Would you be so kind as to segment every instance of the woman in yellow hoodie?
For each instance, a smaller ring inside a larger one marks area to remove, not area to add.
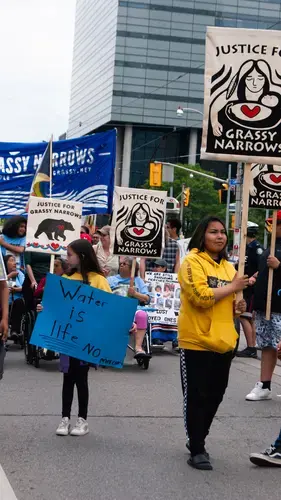
[[[189,246],[190,253],[186,256],[181,266],[178,277],[181,287],[181,306],[178,323],[179,339],[179,346],[181,350],[181,371],[184,394],[185,424],[188,437],[187,446],[191,453],[188,463],[193,467],[204,470],[212,470],[208,454],[205,449],[205,439],[209,432],[210,427],[227,387],[232,355],[238,337],[234,324],[234,311],[241,313],[247,308],[244,300],[240,301],[235,305],[235,293],[247,287],[248,283],[248,276],[238,277],[233,266],[228,262],[226,253],[227,239],[226,229],[223,222],[216,217],[206,217],[197,227],[190,241]]]

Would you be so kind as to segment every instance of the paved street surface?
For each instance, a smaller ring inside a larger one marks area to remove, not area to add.
[[[251,465],[248,459],[249,452],[262,449],[268,445],[277,433],[281,424],[281,368],[277,368],[273,388],[274,400],[266,402],[245,402],[244,397],[258,379],[259,361],[236,359],[233,364],[229,389],[213,426],[207,445],[213,459],[214,471],[206,472],[192,470],[186,463],[188,456],[185,444],[181,411],[181,393],[178,356],[171,353],[161,353],[154,356],[148,371],[142,371],[136,366],[130,366],[121,371],[105,369],[90,372],[90,404],[89,413],[90,435],[80,438],[69,437],[63,438],[55,436],[55,430],[60,420],[61,375],[57,370],[57,362],[42,362],[40,370],[25,364],[23,352],[13,347],[6,357],[6,372],[1,388],[0,427],[1,444],[0,454],[0,500],[75,500],[79,499],[100,500],[157,500],[226,499],[253,500],[276,497],[280,480],[280,469],[258,469]]]

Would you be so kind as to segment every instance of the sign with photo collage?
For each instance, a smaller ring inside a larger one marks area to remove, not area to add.
[[[180,286],[177,278],[177,274],[171,273],[166,273],[146,272],[145,278],[151,298],[149,305],[158,310],[148,313],[150,323],[177,325],[177,319],[180,307]]]

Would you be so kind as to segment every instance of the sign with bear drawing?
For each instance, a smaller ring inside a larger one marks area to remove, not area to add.
[[[67,245],[73,241],[80,238],[80,232],[82,213],[82,203],[65,200],[60,200],[49,198],[30,197],[26,241],[26,251],[38,252],[52,254],[66,254]]]
[[[111,229],[111,248],[114,254],[141,257],[161,257],[165,239],[165,223],[166,201],[167,192],[162,191],[138,189],[122,187],[115,187],[114,198],[114,207],[112,224]]]
[[[249,206],[252,208],[273,209],[273,210],[281,208],[281,166],[277,165],[251,164],[251,176],[250,191]]]
[[[204,102],[204,115],[201,154],[202,159],[230,161],[240,161],[248,163],[257,163],[281,165],[281,32],[279,31],[208,27],[206,43],[205,81]]]

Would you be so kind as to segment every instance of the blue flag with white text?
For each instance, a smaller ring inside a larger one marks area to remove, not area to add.
[[[105,132],[63,141],[53,141],[53,171],[52,198],[65,199],[83,203],[83,215],[100,214],[108,214],[112,212],[115,162],[116,158],[116,129]],[[46,149],[46,143],[0,143],[0,217],[24,214],[35,174],[41,162]],[[48,196],[49,185],[44,182],[44,196]]]

